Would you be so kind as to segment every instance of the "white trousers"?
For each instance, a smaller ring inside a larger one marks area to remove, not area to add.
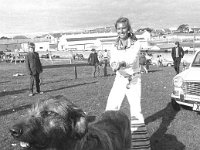
[[[126,87],[129,82],[128,79],[118,74],[117,74],[112,88],[109,95],[107,102],[106,110],[119,110],[123,101],[126,95],[130,106],[130,110],[131,116],[135,116],[136,117],[142,122],[144,122],[144,119],[142,114],[141,113],[141,82],[140,75],[137,75],[136,78],[131,81],[130,87],[128,90]]]
[[[112,88],[109,95],[107,102],[106,110],[119,110],[123,101],[126,95],[130,106],[131,120],[132,143],[132,145],[131,149],[144,150],[150,150],[150,142],[149,135],[147,131],[146,126],[144,122],[144,118],[142,113],[141,112],[141,79],[140,75],[136,75],[136,77],[131,81],[130,82],[130,88],[127,88],[127,84],[129,83],[128,79],[118,74],[117,74]]]

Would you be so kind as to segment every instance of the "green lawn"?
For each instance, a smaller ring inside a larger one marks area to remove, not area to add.
[[[44,95],[36,95],[32,97],[28,97],[29,78],[26,74],[24,64],[20,64],[0,63],[0,134],[1,132],[0,143],[1,150],[19,150],[19,143],[14,140],[10,135],[8,131],[9,127],[24,114],[25,114],[30,105],[40,99],[47,98],[51,96],[62,95],[66,97],[80,107],[85,111],[98,116],[105,110],[106,101],[114,80],[114,76],[110,68],[108,69],[109,76],[105,77],[101,76],[96,78],[91,77],[92,68],[88,66],[77,67],[78,79],[74,79],[74,67],[66,67],[45,69],[41,76],[42,80],[41,90],[44,91]],[[170,67],[158,68],[154,66],[150,66],[151,72],[148,74],[142,74],[142,109],[147,127],[151,137],[152,150],[199,150],[200,148],[199,142],[200,132],[200,117],[197,113],[187,109],[183,109],[178,112],[173,111],[170,104],[170,95],[172,91],[172,79],[175,74],[174,68]],[[129,106],[125,98],[121,109],[126,113],[129,114]],[[17,73],[21,73],[25,76],[12,77]]]

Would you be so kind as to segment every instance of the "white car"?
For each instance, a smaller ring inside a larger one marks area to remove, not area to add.
[[[164,58],[162,62],[162,65],[165,67],[170,66],[168,67],[173,66],[173,61],[172,60],[168,60]]]
[[[189,68],[178,74],[173,78],[173,87],[174,85],[173,91],[171,95],[171,103],[173,108],[178,111],[179,109],[180,111],[180,106],[183,105],[191,107],[194,111],[200,111],[200,51],[197,51],[194,56],[192,62],[189,67]]]
[[[163,67],[167,67],[170,66],[168,67],[173,66],[173,62],[174,61],[170,60],[164,58],[162,61],[162,65]],[[156,59],[152,59],[151,62],[152,65],[154,65],[158,66],[159,64],[158,65],[158,60]]]

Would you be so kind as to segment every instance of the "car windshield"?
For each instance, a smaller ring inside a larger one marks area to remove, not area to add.
[[[196,55],[194,60],[192,64],[193,67],[200,67],[200,53],[199,51]]]

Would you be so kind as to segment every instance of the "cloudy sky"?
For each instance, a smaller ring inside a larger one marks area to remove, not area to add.
[[[200,0],[0,0],[0,34],[15,34],[41,32],[50,32],[65,31],[81,29],[85,29],[93,27],[100,27],[109,25],[113,25],[115,21],[118,17],[124,16],[129,18],[132,24],[132,29],[137,29],[143,27],[162,28],[177,27],[182,24],[188,24],[193,27],[194,26],[200,27]]]

